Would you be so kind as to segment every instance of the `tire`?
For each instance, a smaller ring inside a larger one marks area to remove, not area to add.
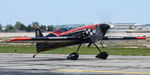
[[[77,60],[79,58],[79,54],[74,52],[74,53],[69,54],[69,56],[67,56],[67,59],[72,60]]]
[[[108,53],[106,52],[103,52],[99,53],[96,57],[96,58],[107,59],[108,55]]]

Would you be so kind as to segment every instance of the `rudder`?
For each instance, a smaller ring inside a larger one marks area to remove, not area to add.
[[[40,29],[41,28],[35,28],[35,37],[43,37],[43,35]]]

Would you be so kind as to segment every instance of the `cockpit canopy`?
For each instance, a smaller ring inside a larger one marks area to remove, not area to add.
[[[60,33],[68,31],[74,28],[70,27],[67,27],[65,28],[60,28]]]

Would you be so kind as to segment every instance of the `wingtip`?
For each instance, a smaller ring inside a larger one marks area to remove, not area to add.
[[[7,43],[9,43],[15,41],[22,41],[27,40],[31,40],[32,38],[25,37],[21,37],[19,38],[15,38],[7,41]]]
[[[148,38],[146,37],[136,37],[136,39],[142,39],[140,40],[144,39],[143,40]]]

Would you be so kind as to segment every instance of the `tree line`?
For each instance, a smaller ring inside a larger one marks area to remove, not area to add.
[[[34,27],[35,29],[34,24],[35,26],[35,23],[38,28],[39,26],[43,33],[44,32],[54,31],[55,29],[53,25],[47,25],[49,26],[43,25],[41,25],[37,22],[33,22],[33,23],[28,25],[24,25],[24,24],[18,21],[17,21],[15,25],[10,25],[12,24],[6,25],[3,29],[3,27],[0,23],[0,32],[34,32]]]

